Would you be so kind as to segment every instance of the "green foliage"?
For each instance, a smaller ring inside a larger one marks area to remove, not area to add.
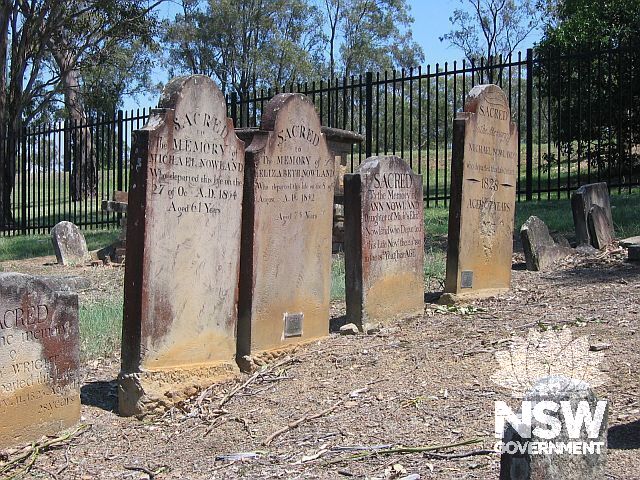
[[[81,355],[83,359],[92,359],[98,357],[111,357],[119,349],[120,345],[121,330],[123,310],[123,298],[121,296],[95,303],[81,304],[79,311],[79,321],[81,344]]]

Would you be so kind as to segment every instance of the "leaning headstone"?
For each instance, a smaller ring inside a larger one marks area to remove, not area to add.
[[[55,279],[49,278],[44,281],[40,278],[17,273],[0,273],[0,367],[0,449],[37,440],[44,435],[49,435],[74,425],[80,418],[79,338],[78,323],[78,294],[58,290]]]
[[[518,138],[517,126],[511,120],[511,115],[506,96],[497,85],[480,85],[473,88],[466,100],[463,112],[459,113],[454,121],[451,183],[446,276],[444,302],[453,297],[476,297],[489,296],[508,290],[510,286],[517,173]]]
[[[587,220],[589,233],[592,245],[598,249],[602,249],[613,242],[613,228],[606,213],[605,209],[596,204],[591,207],[589,211]]]
[[[536,216],[531,216],[521,227],[520,232],[526,263],[527,269],[531,271],[541,271],[549,269],[559,260],[573,253],[572,249],[562,245],[557,244],[550,234],[547,226],[541,219]]]
[[[260,130],[253,132],[251,142],[246,151],[245,199],[238,327],[238,355],[242,357],[274,349],[278,349],[328,335],[329,319],[331,267],[332,215],[335,162],[327,147],[325,136],[321,131],[320,120],[313,104],[302,94],[281,94],[276,96],[265,106]]]
[[[52,241],[58,264],[65,265],[73,265],[82,264],[90,258],[87,247],[86,241],[80,229],[73,223],[66,221],[61,221],[52,228],[51,233]]]
[[[356,173],[346,175],[344,183],[345,203],[345,269],[347,322],[355,324],[365,332],[368,326],[387,322],[395,317],[406,316],[422,312],[424,305],[424,225],[422,191],[422,176],[414,174],[408,164],[398,157],[371,157],[361,164]]]
[[[212,80],[205,76],[196,75],[174,79],[166,85],[159,103],[160,108],[152,111],[146,126],[135,133],[128,207],[128,231],[125,279],[125,298],[122,345],[122,368],[119,380],[119,410],[122,415],[141,415],[162,410],[205,386],[236,374],[235,355],[242,196],[243,192],[244,145],[235,135],[231,119],[227,119],[225,98]]]
[[[500,480],[527,480],[531,479],[544,480],[604,480],[605,473],[607,441],[608,403],[604,401],[599,401],[590,388],[585,382],[558,376],[542,378],[524,398],[522,402],[531,402],[532,412],[540,403],[547,402],[543,413],[560,428],[558,433],[549,438],[550,424],[541,424],[533,417],[531,424],[531,436],[525,439],[510,425],[506,428],[503,440],[505,444],[500,463]],[[567,422],[567,414],[562,413],[570,409],[569,417],[576,413],[576,418],[580,417],[578,410],[584,413],[585,405],[588,409],[588,414],[593,416],[592,426],[578,425],[579,430],[574,432]]]
[[[597,205],[603,209],[607,221],[610,226],[610,235],[613,239],[614,233],[611,212],[610,200],[607,185],[604,181],[600,183],[588,184],[580,187],[572,194],[571,201],[572,211],[577,243],[579,244],[589,244],[597,248],[593,241],[589,232],[588,216],[592,206]]]

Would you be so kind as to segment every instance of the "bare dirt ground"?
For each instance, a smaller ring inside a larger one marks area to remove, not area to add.
[[[625,262],[623,252],[613,252],[592,259],[579,258],[550,273],[526,272],[516,265],[510,294],[473,303],[482,310],[472,314],[441,312],[428,302],[423,316],[396,321],[374,335],[342,336],[334,333],[281,359],[258,375],[244,374],[237,381],[215,386],[161,418],[139,420],[117,416],[116,378],[119,366],[117,358],[88,362],[82,394],[82,422],[89,428],[58,448],[39,455],[29,475],[33,478],[76,479],[190,479],[399,478],[418,473],[422,479],[498,479],[499,455],[483,454],[460,458],[439,458],[421,452],[380,454],[344,447],[403,446],[415,447],[454,444],[476,439],[481,442],[437,451],[441,453],[463,453],[493,448],[494,400],[510,401],[509,392],[489,379],[498,368],[493,352],[506,349],[514,337],[525,337],[529,329],[570,328],[574,336],[587,336],[591,345],[608,344],[602,366],[609,380],[595,392],[609,401],[608,479],[640,479],[638,464],[640,460],[640,265]],[[307,419],[264,445],[269,436],[302,417]],[[344,304],[333,304],[333,326],[341,324]],[[253,452],[242,460],[224,456],[241,452]],[[102,273],[108,281],[117,281],[119,273]],[[13,262],[12,269],[28,271],[30,266]],[[236,388],[251,379],[246,388]],[[523,259],[515,254],[516,264]]]

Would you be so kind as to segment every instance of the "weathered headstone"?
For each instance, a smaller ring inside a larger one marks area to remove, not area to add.
[[[454,121],[450,204],[445,292],[460,297],[488,296],[508,290],[510,286],[517,169],[518,134],[516,125],[512,123],[510,109],[504,92],[497,85],[480,85],[473,88],[466,100],[463,112],[459,113]]]
[[[44,435],[53,434],[76,423],[80,417],[80,402],[78,300],[77,294],[66,291],[56,291],[56,281],[52,278],[42,279],[18,273],[0,273],[0,364],[0,449],[37,440]]]
[[[253,133],[251,143],[247,146],[242,258],[238,330],[238,353],[240,357],[303,342],[328,335],[329,325],[332,213],[335,161],[327,147],[325,136],[321,133],[320,120],[313,104],[302,94],[279,94],[265,106],[260,130]]]
[[[613,229],[605,209],[596,204],[591,206],[589,211],[587,220],[589,235],[591,240],[591,244],[596,248],[601,249],[610,244],[613,240]]]
[[[346,175],[344,184],[345,200],[345,253],[347,322],[355,323],[365,332],[367,325],[384,323],[398,316],[408,316],[422,311],[424,307],[424,227],[422,192],[422,176],[414,174],[410,167],[400,158],[394,157],[371,157],[361,164],[356,173]]]
[[[580,187],[572,194],[571,201],[572,211],[577,243],[580,244],[590,244],[599,249],[594,243],[589,232],[588,216],[592,206],[597,205],[603,208],[606,219],[610,227],[610,236],[614,238],[613,223],[611,212],[610,200],[607,185],[605,182],[589,184]]]
[[[225,98],[213,81],[203,75],[175,78],[166,86],[159,103],[160,109],[153,110],[145,128],[136,132],[132,158],[131,186],[129,192],[127,253],[122,351],[122,368],[119,380],[119,408],[122,415],[140,415],[163,408],[204,386],[237,373],[235,362],[237,301],[244,165],[244,145],[235,135],[231,119],[227,119]]]
[[[52,241],[57,261],[60,265],[75,265],[80,264],[86,261],[90,258],[84,236],[76,225],[67,221],[61,221],[52,228],[51,233]]]
[[[635,244],[633,245],[629,245],[628,248],[628,260],[631,261],[640,261],[640,244]]]
[[[541,402],[547,402],[548,407],[543,410],[559,428],[558,434],[549,438],[549,424],[539,424],[534,415],[531,424],[531,438],[523,438],[510,426],[506,429],[503,441],[508,448],[501,456],[500,469],[500,480],[561,480],[603,480],[605,475],[607,440],[608,403],[600,403],[586,382],[557,376],[543,378],[537,382],[533,389],[524,396],[523,402],[531,402],[532,412]],[[596,432],[591,432],[583,424],[578,431],[569,431],[565,407],[561,407],[564,401],[570,407],[572,414],[578,411],[581,402],[588,406],[589,410],[588,414],[593,416]],[[549,451],[538,450],[538,444],[545,449],[550,441],[557,450]],[[598,414],[602,412],[602,422],[597,425]],[[580,452],[574,453],[576,447],[580,444]],[[572,448],[572,453],[567,452],[566,448]],[[508,445],[512,442],[513,447]]]
[[[541,219],[536,216],[531,216],[521,227],[520,232],[527,268],[528,270],[535,271],[545,270],[553,266],[554,263],[572,253],[572,249],[562,245],[557,244],[550,234],[547,226]]]

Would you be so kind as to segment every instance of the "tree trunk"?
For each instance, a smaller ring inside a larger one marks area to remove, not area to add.
[[[11,197],[15,184],[16,138],[16,132],[11,132],[9,122],[7,108],[7,63],[9,39],[8,35],[10,18],[12,10],[12,3],[5,0],[0,11],[0,229],[10,229],[14,227],[14,220],[11,202]]]
[[[69,128],[65,130],[65,151],[68,147],[69,153],[64,155],[71,160],[70,196],[73,201],[78,201],[84,198],[94,198],[97,194],[97,169],[96,158],[91,129],[87,126],[88,122],[80,92],[80,72],[75,68],[73,60],[62,54],[55,54],[55,58],[61,73],[61,83],[63,88],[65,105],[69,118]]]

